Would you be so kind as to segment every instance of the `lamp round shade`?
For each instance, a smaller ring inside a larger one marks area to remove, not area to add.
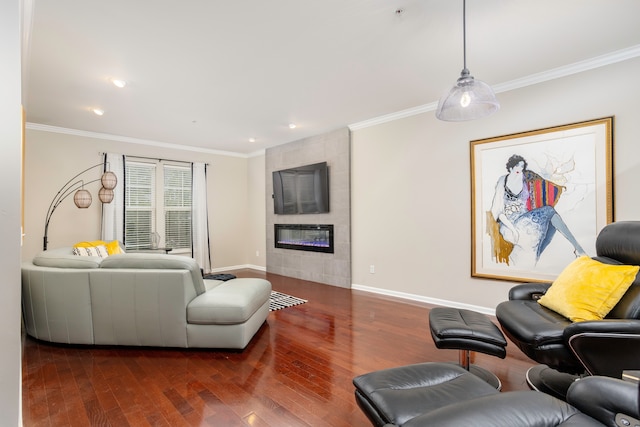
[[[117,183],[117,179],[116,175],[112,172],[111,171],[107,171],[102,175],[101,180],[102,186],[107,190],[112,190],[116,187]]]
[[[99,191],[98,195],[101,202],[104,203],[109,203],[113,200],[114,196],[114,192],[112,189],[108,189],[104,187],[102,187]]]
[[[87,208],[91,205],[92,201],[92,197],[88,190],[83,189],[79,189],[74,195],[74,202],[78,208]]]
[[[476,80],[470,75],[468,70],[464,69],[456,84],[445,97],[440,99],[436,112],[436,117],[441,120],[448,121],[462,121],[478,119],[492,114],[499,110],[500,106],[491,87],[480,80]]]

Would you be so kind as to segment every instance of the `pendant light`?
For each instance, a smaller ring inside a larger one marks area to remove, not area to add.
[[[74,196],[74,202],[78,208],[85,209],[91,205],[92,201],[92,197],[89,191],[83,188],[77,190]]]
[[[463,68],[455,86],[450,90],[448,94],[440,99],[436,112],[436,117],[441,120],[446,121],[462,121],[478,119],[495,113],[500,107],[500,106],[491,87],[482,81],[476,80],[471,76],[466,64],[466,0],[463,0],[463,59],[464,63]]]

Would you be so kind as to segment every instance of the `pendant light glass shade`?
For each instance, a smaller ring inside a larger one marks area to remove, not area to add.
[[[449,92],[446,96],[440,99],[436,112],[436,117],[441,120],[448,121],[463,121],[481,118],[492,114],[499,110],[500,106],[491,87],[482,81],[476,80],[470,74],[466,68],[462,70],[461,75],[456,84]]]
[[[489,85],[479,80],[475,80],[467,68],[466,63],[466,0],[463,0],[463,58],[464,66],[455,86],[450,90],[448,94],[440,99],[436,111],[436,117],[441,120],[448,121],[462,121],[478,119],[492,114],[499,110],[500,105],[495,96],[494,92]]]
[[[92,197],[89,191],[85,189],[79,189],[74,195],[74,202],[78,208],[87,208],[91,205],[92,201]]]

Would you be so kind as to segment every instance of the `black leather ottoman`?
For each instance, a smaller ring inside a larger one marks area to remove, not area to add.
[[[484,314],[469,310],[446,307],[437,307],[430,310],[429,317],[429,325],[434,342],[437,348],[444,349],[455,349],[460,350],[459,357],[459,362],[462,367],[483,379],[499,390],[501,387],[501,383],[497,376],[491,372],[478,366],[470,364],[470,351],[476,351],[502,358],[506,358],[506,339],[498,327]]]
[[[371,372],[354,378],[356,402],[375,427],[380,427],[389,424],[401,426],[411,419],[442,407],[482,396],[495,394],[499,393],[497,389],[482,379],[456,364],[428,362]]]

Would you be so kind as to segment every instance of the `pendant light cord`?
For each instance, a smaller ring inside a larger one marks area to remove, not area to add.
[[[467,69],[466,60],[466,0],[463,0],[463,65],[465,70]]]

